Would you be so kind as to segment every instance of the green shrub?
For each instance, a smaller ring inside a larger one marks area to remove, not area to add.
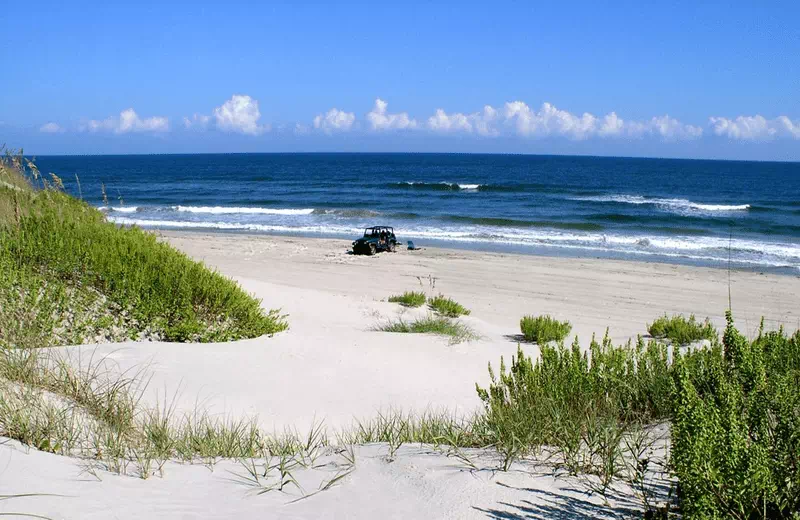
[[[424,333],[441,335],[451,337],[451,343],[458,343],[471,340],[477,337],[475,333],[466,325],[458,321],[441,316],[430,315],[425,317],[409,321],[401,319],[385,323],[378,326],[377,329],[384,332],[405,333]]]
[[[666,314],[647,326],[648,333],[654,338],[663,339],[668,339],[675,344],[680,345],[685,345],[703,339],[712,340],[717,338],[717,332],[707,317],[703,324],[697,322],[694,315],[690,315],[688,320],[682,315],[676,315],[670,318]]]
[[[560,322],[548,315],[536,316],[524,316],[520,321],[520,328],[525,340],[529,342],[534,342],[541,345],[551,341],[563,341],[571,331],[572,325],[567,321]]]
[[[469,315],[471,312],[460,304],[449,298],[446,298],[441,294],[429,300],[428,304],[431,309],[432,310],[443,316],[455,318],[464,315]]]
[[[284,318],[276,311],[263,312],[259,301],[244,291],[233,281],[211,270],[141,229],[120,227],[107,221],[100,211],[62,192],[57,176],[51,184],[44,181],[34,166],[29,165],[30,180],[40,184],[42,189],[19,188],[21,159],[15,156],[13,162],[6,157],[0,165],[5,184],[0,185],[0,325],[15,323],[19,326],[0,326],[0,347],[48,346],[76,342],[98,333],[117,339],[141,335],[172,341],[225,341],[275,333],[286,328]],[[109,312],[117,318],[110,323],[99,319]],[[111,330],[98,331],[97,323]]]
[[[752,343],[739,333],[729,313],[722,348],[700,349],[687,360],[680,357],[675,371],[676,405],[672,425],[672,465],[680,483],[682,512],[686,518],[796,518],[800,509],[800,359],[800,331],[790,338],[782,332],[761,333]]]
[[[603,475],[607,485],[619,473],[630,454],[623,453],[622,441],[646,424],[669,417],[673,384],[670,373],[666,346],[654,341],[646,345],[641,338],[636,345],[614,346],[607,335],[600,344],[592,339],[589,355],[581,352],[577,339],[570,347],[541,344],[541,358],[537,360],[527,357],[520,347],[508,370],[502,358],[498,375],[489,367],[491,382],[488,388],[475,387],[485,407],[485,443],[497,446],[508,461],[528,453],[537,452],[547,445],[555,451],[564,466],[573,473],[586,471]]]
[[[423,292],[407,291],[400,295],[395,295],[388,298],[388,301],[394,303],[398,303],[406,307],[419,307],[425,304],[427,297]]]

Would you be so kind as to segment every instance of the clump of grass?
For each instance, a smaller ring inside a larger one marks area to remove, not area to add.
[[[706,339],[710,341],[717,339],[717,332],[707,317],[703,323],[699,323],[693,314],[687,319],[682,315],[675,315],[669,318],[666,314],[647,326],[648,333],[654,338],[663,339],[669,339],[673,344],[680,345],[685,345],[699,340]]]
[[[151,338],[172,341],[225,341],[276,333],[287,328],[285,318],[277,311],[263,311],[259,301],[244,291],[234,282],[157,239],[154,234],[135,228],[122,228],[110,222],[95,208],[64,193],[62,181],[54,175],[49,182],[41,175],[35,165],[20,155],[8,154],[0,159],[0,317],[0,346],[15,348],[61,345],[86,341]]]
[[[430,299],[428,303],[431,310],[443,316],[453,318],[465,315],[469,315],[471,311],[455,301],[440,294],[440,295]]]
[[[392,303],[398,303],[406,307],[419,307],[425,304],[427,297],[423,292],[407,291],[400,295],[389,296],[388,301]]]
[[[0,349],[0,434],[41,450],[86,459],[106,470],[118,473],[128,473],[128,467],[135,468],[142,479],[152,474],[170,458],[189,461],[222,458],[248,458],[283,453],[302,454],[328,442],[321,433],[306,445],[298,436],[282,438],[265,435],[253,419],[236,420],[212,417],[200,409],[186,415],[177,413],[174,405],[164,404],[151,408],[143,406],[140,399],[149,381],[144,372],[117,373],[105,359],[74,359],[60,353],[43,349]]]
[[[408,321],[401,318],[395,321],[391,321],[378,325],[377,330],[385,332],[433,334],[445,336],[449,337],[452,344],[459,343],[472,340],[478,337],[470,327],[463,323],[443,316],[429,315],[424,317]]]
[[[509,368],[501,358],[499,375],[489,368],[491,383],[488,388],[477,387],[478,394],[485,406],[484,427],[487,443],[496,446],[501,455],[504,470],[521,457],[546,451],[556,466],[573,474],[586,473],[596,476],[600,490],[605,491],[612,483],[626,476],[626,462],[642,453],[633,454],[627,446],[641,443],[626,442],[639,435],[644,426],[669,417],[674,385],[668,366],[667,346],[654,341],[645,345],[642,339],[635,345],[613,346],[607,334],[601,343],[592,339],[589,355],[582,353],[577,340],[569,347],[541,343],[541,357],[536,359],[526,356],[520,347]]]
[[[535,317],[529,315],[523,317],[520,321],[520,326],[524,339],[529,342],[534,342],[540,345],[553,341],[563,341],[571,331],[572,327],[569,321],[559,321],[548,315],[544,315]]]

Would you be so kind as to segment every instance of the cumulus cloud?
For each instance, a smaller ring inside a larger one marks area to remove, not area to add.
[[[169,131],[169,122],[166,117],[156,116],[143,119],[138,116],[134,109],[130,108],[122,111],[118,117],[112,116],[103,120],[90,120],[86,124],[81,126],[81,130],[86,130],[91,132],[108,131],[118,134],[122,134],[132,132],[148,132],[157,133]]]
[[[53,122],[48,122],[40,127],[40,132],[47,133],[59,133],[64,131],[57,123]]]
[[[685,124],[667,115],[654,117],[647,121],[624,121],[614,111],[600,118],[590,113],[584,113],[580,116],[557,108],[549,103],[544,103],[537,112],[521,101],[505,103],[504,114],[504,123],[515,131],[517,135],[525,137],[540,137],[561,136],[576,140],[583,140],[594,136],[607,137],[627,137],[640,138],[647,135],[654,135],[666,140],[678,140],[695,139],[702,136],[703,129],[696,126]]]
[[[487,104],[482,111],[470,114],[457,113],[447,114],[443,109],[437,109],[434,115],[427,120],[427,127],[431,130],[441,133],[452,133],[456,132],[475,133],[482,136],[493,136],[499,134],[494,124],[498,117],[497,110]]]
[[[540,137],[555,135],[565,136],[577,140],[585,139],[596,131],[597,118],[591,114],[585,113],[581,116],[577,116],[569,112],[558,109],[550,103],[543,103],[538,112],[532,110],[526,103],[519,101],[505,103],[505,113],[506,123],[514,126],[518,134],[522,136],[529,136]]]
[[[220,106],[214,109],[213,114],[217,128],[221,130],[251,135],[258,135],[269,130],[269,126],[261,126],[258,122],[261,116],[258,101],[247,95],[234,95]]]
[[[400,129],[413,129],[417,127],[417,123],[415,119],[410,119],[406,112],[393,114],[387,113],[388,103],[377,97],[373,109],[366,116],[372,130],[377,131]]]
[[[313,121],[313,127],[328,134],[338,131],[348,131],[352,128],[355,121],[355,114],[342,111],[336,108],[333,108],[326,113],[317,115]]]
[[[682,123],[676,119],[672,118],[667,115],[657,117],[653,117],[650,122],[649,125],[653,132],[668,140],[681,139],[695,139],[701,137],[703,133],[703,129],[697,126]]]
[[[722,117],[711,117],[709,121],[714,133],[719,136],[725,136],[731,139],[756,141],[763,140],[769,140],[779,137],[786,137],[800,139],[800,120],[794,122],[786,116],[782,116],[769,120],[759,114],[754,116],[739,116],[734,119]]]
[[[795,139],[800,139],[800,120],[794,121],[790,120],[787,116],[779,116],[776,120],[780,132]]]
[[[195,113],[191,118],[187,117],[183,118],[184,127],[187,129],[198,129],[203,130],[207,128],[210,122],[211,118],[210,116]]]

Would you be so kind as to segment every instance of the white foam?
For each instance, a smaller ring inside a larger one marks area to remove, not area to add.
[[[800,268],[800,244],[773,242],[765,242],[743,239],[716,237],[642,235],[621,235],[590,232],[567,232],[558,230],[511,228],[500,229],[488,226],[471,226],[459,228],[413,227],[395,230],[400,237],[417,238],[465,243],[496,243],[505,245],[559,247],[580,250],[593,250],[638,255],[654,255],[720,262],[726,262],[729,247],[734,261],[769,266],[792,266]],[[138,219],[110,216],[109,220],[121,224],[145,227],[235,230],[286,233],[326,234],[352,236],[360,234],[363,229],[345,225],[294,226],[225,222],[196,222]]]
[[[173,206],[174,210],[181,212],[215,214],[263,214],[286,215],[308,215],[314,212],[314,208],[296,209],[263,208],[253,207],[226,207],[216,206],[212,207],[206,206],[199,207],[195,206],[182,206]]]
[[[453,183],[444,181],[440,181],[438,184],[442,185],[447,186],[452,189],[458,188],[459,190],[472,191],[477,190],[483,185],[479,184],[469,184]],[[410,181],[405,181],[401,184],[405,184],[409,186],[420,185],[430,185],[433,183]]]
[[[661,207],[668,210],[683,212],[694,210],[710,212],[721,212],[744,211],[750,209],[750,204],[730,205],[697,203],[686,199],[676,199],[650,198],[637,195],[611,195],[607,196],[574,197],[573,200],[580,200],[600,202],[612,202],[634,204],[636,205],[649,204]]]
[[[109,211],[123,213],[133,213],[139,210],[138,206],[123,206],[113,207],[101,206],[97,208],[101,211]]]

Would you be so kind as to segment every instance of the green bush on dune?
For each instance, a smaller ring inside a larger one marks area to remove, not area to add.
[[[676,400],[672,423],[672,464],[681,486],[682,511],[686,518],[796,518],[800,512],[800,377],[800,331],[789,337],[782,331],[763,333],[763,327],[755,341],[748,341],[734,326],[729,312],[722,344],[677,359],[674,371]]]
[[[683,315],[677,315],[670,317],[665,314],[647,326],[648,332],[652,337],[660,339],[668,339],[675,344],[680,345],[686,345],[702,339],[712,340],[717,337],[717,332],[710,322],[708,317],[701,325],[692,314],[687,320]]]
[[[752,342],[740,334],[728,312],[728,323],[722,342],[714,335],[710,347],[685,351],[673,350],[655,339],[646,344],[641,337],[635,345],[613,346],[608,336],[599,344],[593,338],[588,354],[580,351],[577,341],[570,348],[541,344],[541,359],[532,359],[519,350],[508,368],[501,357],[499,374],[490,371],[491,383],[487,388],[476,387],[486,411],[473,430],[484,434],[483,442],[497,446],[508,466],[515,458],[547,448],[551,458],[570,472],[596,475],[596,485],[604,491],[618,480],[639,489],[648,507],[644,470],[653,462],[646,448],[656,441],[646,436],[656,423],[670,423],[672,445],[668,468],[678,478],[678,505],[684,518],[795,518],[800,509],[800,331],[789,337],[783,331],[760,333]]]
[[[563,341],[571,331],[571,324],[567,321],[562,322],[555,319],[548,315],[536,316],[524,316],[520,321],[520,328],[525,341],[532,342],[542,345],[551,341]]]
[[[139,228],[123,228],[108,222],[100,211],[64,193],[56,176],[49,183],[40,176],[34,165],[22,166],[22,157],[6,155],[0,166],[0,298],[0,345],[18,347],[76,343],[99,334],[114,339],[142,336],[173,341],[224,341],[275,333],[286,328],[286,322],[277,311],[263,312],[259,302],[231,280],[211,270]],[[38,189],[27,182],[26,174]]]

